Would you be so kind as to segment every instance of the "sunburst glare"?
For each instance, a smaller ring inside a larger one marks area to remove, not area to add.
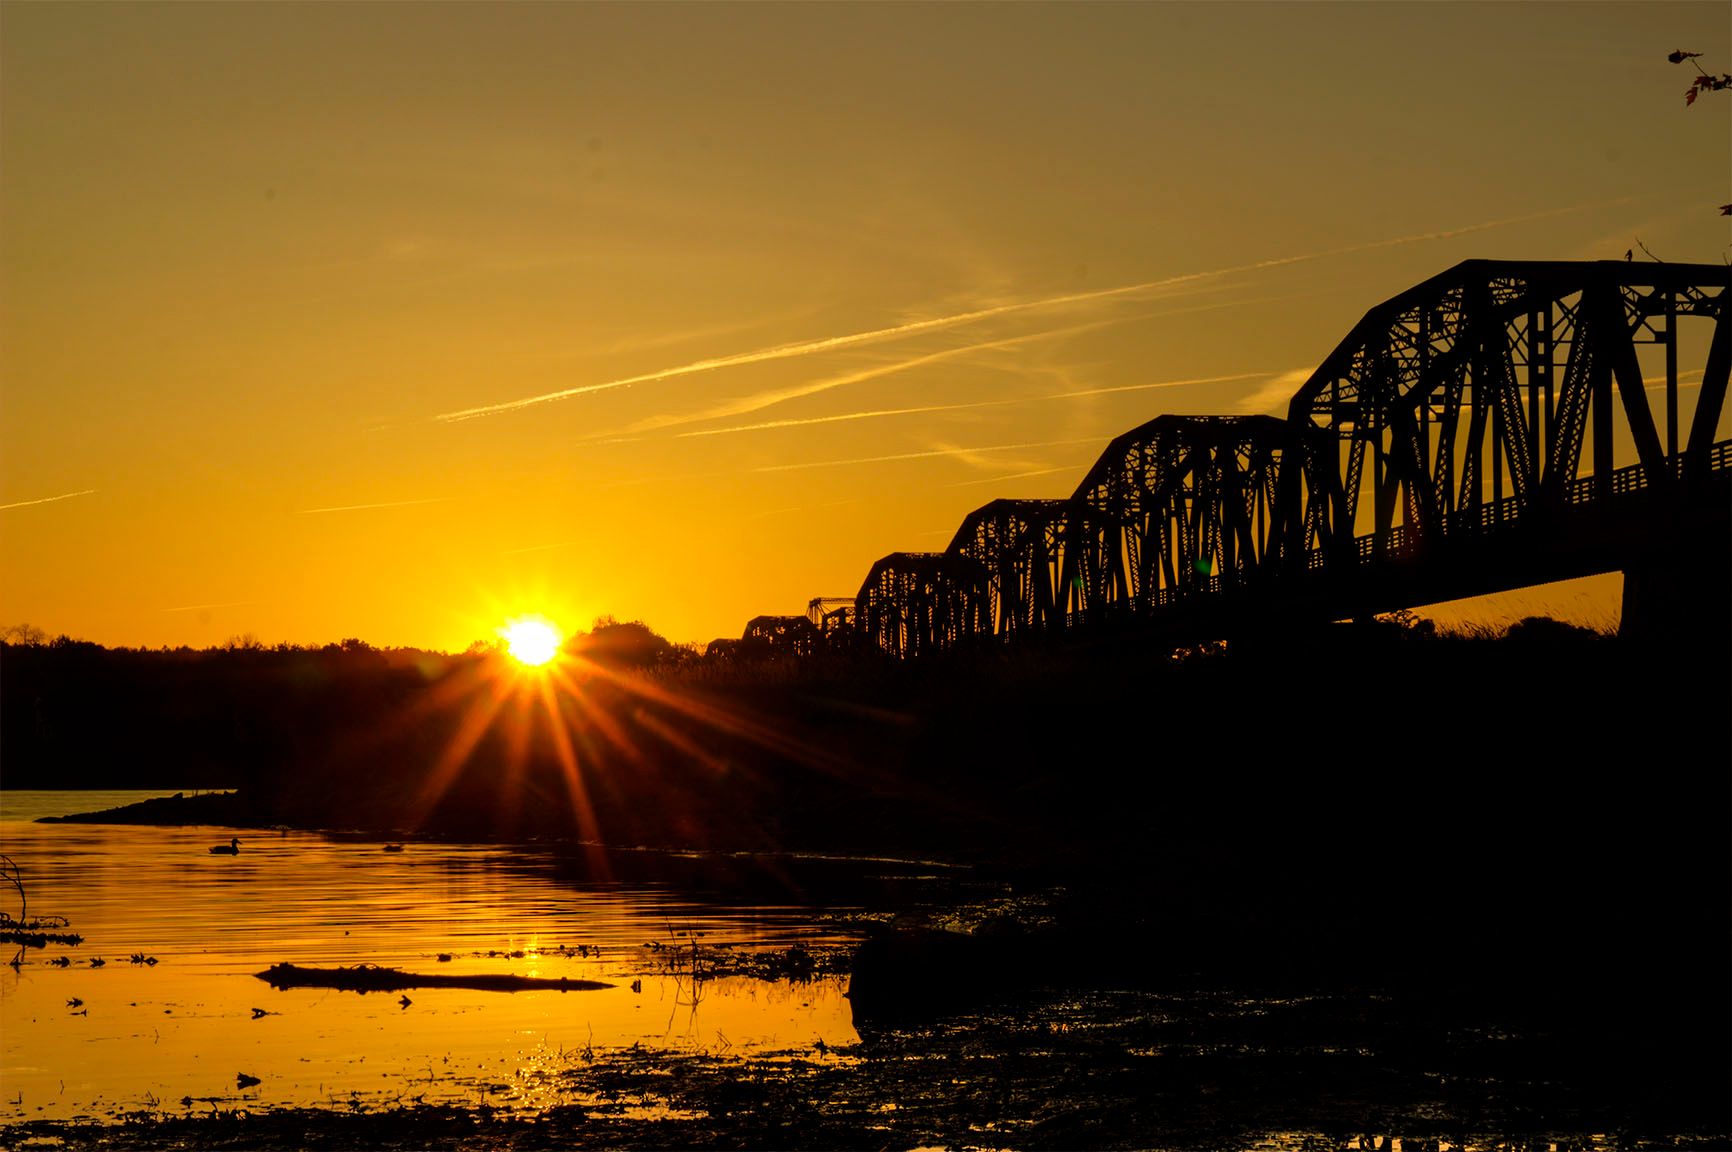
[[[510,656],[519,663],[529,667],[543,667],[556,656],[562,643],[562,635],[556,625],[542,617],[525,617],[510,622],[500,630]]]

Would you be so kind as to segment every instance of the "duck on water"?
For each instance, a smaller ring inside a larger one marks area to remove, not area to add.
[[[234,855],[238,855],[239,849],[239,842],[238,838],[231,838],[230,844],[224,845],[216,845],[209,848],[210,854]]]

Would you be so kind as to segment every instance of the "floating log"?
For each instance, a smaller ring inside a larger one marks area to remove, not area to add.
[[[545,989],[564,991],[585,991],[612,988],[616,985],[598,981],[564,978],[544,978],[497,974],[458,975],[454,974],[424,975],[368,964],[351,967],[313,968],[281,963],[254,975],[277,988],[310,987],[358,991],[393,991],[413,988],[446,987],[485,991],[513,992],[522,990]]]

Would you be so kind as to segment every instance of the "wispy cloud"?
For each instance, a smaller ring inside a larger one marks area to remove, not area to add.
[[[1436,241],[1582,211],[1603,205],[1583,204],[1431,232],[1420,233],[1197,272],[1185,273],[1131,284],[1000,304],[859,332],[775,345],[749,351],[702,359],[656,371],[440,414],[433,418],[444,423],[494,415],[579,396],[715,370],[829,352],[944,329],[1026,311],[1138,296],[1194,284],[1203,280],[1409,244]],[[1607,202],[1621,204],[1630,198]]]
[[[328,507],[300,510],[295,514],[317,514],[415,506],[447,502],[456,499],[455,497],[432,498]]]
[[[1235,401],[1235,409],[1241,413],[1285,416],[1290,401],[1295,393],[1313,374],[1315,368],[1300,368],[1278,374],[1257,390]]]
[[[99,490],[89,489],[53,496],[0,505],[0,510],[5,510],[29,506],[51,503],[95,493]]]
[[[256,602],[228,602],[200,604],[159,609],[164,613],[179,613],[218,609],[223,608],[241,606],[248,606]]]
[[[938,445],[939,449],[947,452],[961,463],[976,470],[991,470],[1001,473],[1007,468],[1027,468],[1034,462],[1023,460],[997,460],[992,458],[990,454],[994,449],[981,449],[952,445],[941,441]]]
[[[1691,369],[1678,372],[1677,379],[1680,388],[1699,387],[1705,374],[1705,369]],[[1644,389],[1664,388],[1668,379],[1662,375],[1643,378]]]

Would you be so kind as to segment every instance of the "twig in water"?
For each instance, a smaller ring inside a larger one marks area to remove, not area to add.
[[[22,922],[27,920],[27,900],[26,893],[18,866],[9,856],[0,855],[0,877],[12,885],[18,893],[20,902],[20,910],[17,919]]]
[[[27,920],[27,897],[18,866],[9,856],[0,855],[0,878],[10,883],[18,893],[20,904],[18,922],[21,927]],[[9,963],[15,970],[20,969],[25,952],[25,945],[21,939],[16,953]]]

